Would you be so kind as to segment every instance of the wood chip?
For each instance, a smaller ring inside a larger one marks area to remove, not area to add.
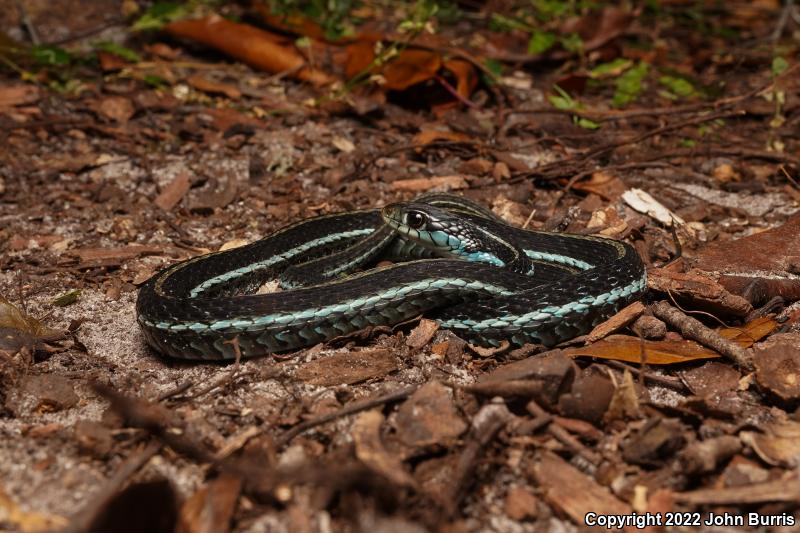
[[[695,491],[673,494],[676,501],[697,505],[722,505],[751,504],[767,502],[796,502],[800,500],[800,477],[794,472],[781,479],[761,483],[718,489],[700,489]]]
[[[79,262],[75,268],[114,267],[119,266],[125,262],[138,257],[149,255],[164,255],[168,249],[163,245],[130,245],[116,248],[81,248],[69,250],[65,254],[78,258]],[[72,260],[60,260],[58,264],[71,264]]]
[[[596,516],[601,514],[616,515],[629,515],[632,511],[631,507],[611,494],[610,490],[599,484],[592,478],[584,474],[556,455],[550,452],[544,452],[540,461],[533,467],[531,474],[543,492],[545,500],[567,515],[577,524],[583,525],[588,514],[592,513]]]
[[[154,200],[154,204],[163,210],[168,211],[175,207],[180,202],[184,196],[190,189],[190,181],[189,174],[185,172],[179,172],[173,179],[161,192]]]
[[[468,427],[458,414],[450,390],[439,383],[434,381],[423,385],[405,402],[399,408],[396,419],[397,433],[400,440],[408,446],[427,446],[445,443],[451,441],[463,433]]]
[[[398,363],[396,358],[389,350],[378,349],[344,353],[322,358],[302,365],[295,373],[295,377],[300,380],[313,385],[329,386],[358,383],[368,380],[382,377],[398,369]]]
[[[222,474],[217,478],[200,487],[181,507],[177,531],[184,533],[226,533],[230,531],[230,523],[238,500],[242,485],[241,478],[228,474]]]
[[[684,300],[689,302],[694,306],[699,306],[714,314],[729,314],[737,316],[745,316],[752,311],[752,306],[746,299],[730,293],[721,285],[699,271],[691,271],[687,273],[677,273],[663,269],[653,268],[648,270],[648,288],[667,294],[680,301]]]
[[[641,315],[645,310],[645,306],[640,302],[634,302],[623,309],[607,320],[595,327],[586,337],[585,343],[589,344],[598,340],[628,325]]]
[[[429,319],[422,319],[419,324],[411,332],[406,340],[406,345],[414,349],[419,349],[428,344],[440,327],[437,322]]]

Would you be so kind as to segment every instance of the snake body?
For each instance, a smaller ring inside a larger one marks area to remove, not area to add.
[[[355,211],[317,217],[298,222],[246,246],[193,258],[160,271],[141,287],[137,301],[137,320],[149,345],[166,356],[188,359],[233,359],[235,338],[243,357],[302,348],[371,326],[395,324],[422,314],[431,314],[446,328],[475,344],[498,345],[505,339],[517,346],[530,341],[550,346],[583,333],[638,297],[645,289],[645,268],[633,248],[625,243],[598,237],[524,230],[507,225],[478,204],[450,195],[427,195],[414,203],[390,205],[381,210]],[[264,282],[278,278],[288,290],[267,294],[253,294]],[[390,266],[354,272],[370,266],[383,257],[404,261]]]

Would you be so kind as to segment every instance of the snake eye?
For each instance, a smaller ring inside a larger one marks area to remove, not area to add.
[[[413,229],[418,230],[425,226],[427,219],[426,215],[424,213],[417,211],[409,211],[406,216],[406,221],[407,225]]]

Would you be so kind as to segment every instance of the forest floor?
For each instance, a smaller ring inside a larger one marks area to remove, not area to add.
[[[510,52],[498,84],[478,83],[466,99],[443,81],[435,102],[408,90],[346,93],[330,99],[325,88],[255,69],[161,34],[134,34],[120,18],[125,2],[70,0],[49,9],[44,1],[0,15],[0,30],[20,41],[31,24],[51,42],[124,41],[141,56],[121,67],[118,49],[93,63],[72,64],[60,79],[44,67],[30,83],[12,69],[0,71],[0,426],[0,530],[145,531],[214,531],[571,531],[583,529],[591,515],[651,514],[692,529],[710,516],[788,531],[800,512],[800,223],[800,82],[797,69],[797,24],[789,17],[781,66],[769,38],[781,14],[778,8],[744,21],[752,33],[733,40],[660,30],[660,48],[647,61],[674,64],[708,91],[675,102],[652,77],[625,108],[609,106],[614,84],[597,87],[565,69],[566,55],[526,63]],[[161,357],[146,345],[135,318],[136,289],[159,269],[192,256],[250,242],[301,218],[406,200],[429,190],[451,191],[481,202],[514,226],[600,235],[631,242],[649,267],[648,297],[599,330],[551,351],[535,346],[489,350],[471,346],[426,318],[286,354],[224,364],[184,362]],[[615,43],[617,57],[645,59],[620,42],[657,31],[637,17],[601,44]],[[441,27],[441,38],[454,48],[465,47],[473,17],[456,29]],[[713,25],[735,24],[740,13],[709,19]],[[553,91],[555,83],[581,100]],[[692,327],[683,311],[703,322]]]

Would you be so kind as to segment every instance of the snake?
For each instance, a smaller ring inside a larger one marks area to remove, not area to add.
[[[147,344],[161,354],[176,358],[202,360],[227,360],[297,350],[375,326],[393,326],[419,316],[429,316],[467,342],[481,346],[539,344],[549,348],[585,333],[643,295],[646,289],[646,269],[635,248],[624,242],[598,236],[522,229],[506,223],[481,204],[453,194],[427,194],[411,201],[390,204],[380,209],[367,209],[322,215],[298,221],[247,245],[191,258],[159,271],[141,286],[136,303],[136,317]],[[259,289],[270,280],[279,280],[282,291],[264,293]]]

